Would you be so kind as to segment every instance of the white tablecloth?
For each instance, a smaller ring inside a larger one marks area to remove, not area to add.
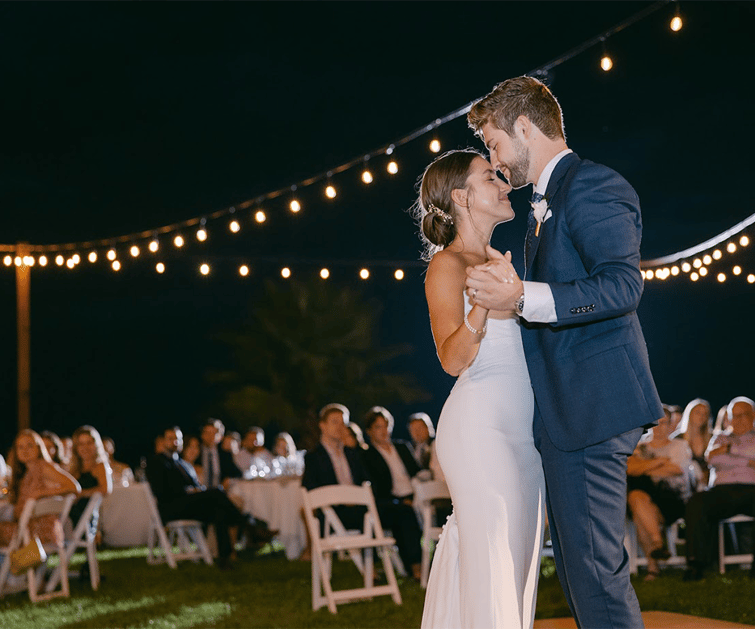
[[[125,547],[146,545],[149,527],[149,509],[143,489],[136,484],[128,487],[115,487],[111,495],[105,497],[101,509],[101,526],[104,544],[115,547]]]
[[[297,477],[279,477],[271,480],[261,479],[236,481],[230,488],[229,494],[238,498],[243,504],[242,510],[246,513],[266,521],[271,529],[279,530],[278,540],[284,545],[287,558],[291,560],[298,558],[306,546],[307,542],[305,526],[302,516],[301,479]]]

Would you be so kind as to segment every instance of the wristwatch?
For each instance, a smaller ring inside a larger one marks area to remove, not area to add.
[[[523,314],[524,304],[524,300],[525,296],[523,292],[522,294],[518,299],[515,304],[515,307],[517,314],[521,316]]]

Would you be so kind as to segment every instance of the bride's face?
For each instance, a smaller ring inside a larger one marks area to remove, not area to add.
[[[490,163],[478,156],[472,162],[467,180],[467,197],[469,208],[475,219],[479,219],[485,216],[496,222],[510,221],[515,215],[508,197],[512,187],[498,177]]]

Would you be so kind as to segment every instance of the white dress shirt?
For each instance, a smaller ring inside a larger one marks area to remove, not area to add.
[[[410,495],[414,493],[410,478],[408,474],[405,466],[396,448],[391,445],[389,451],[380,446],[376,446],[377,451],[382,455],[390,470],[392,478],[392,494],[397,497],[402,497]]]

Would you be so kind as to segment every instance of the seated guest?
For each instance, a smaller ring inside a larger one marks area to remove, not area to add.
[[[230,500],[223,489],[217,486],[206,488],[200,484],[192,466],[180,459],[179,454],[183,446],[183,436],[180,428],[175,427],[165,430],[165,452],[154,457],[148,466],[147,473],[149,482],[158,504],[158,508],[163,522],[179,519],[195,519],[215,526],[219,555],[218,566],[223,569],[231,567],[231,561],[235,556],[233,545],[238,527],[243,527],[249,541],[269,541],[276,532],[270,531],[265,532],[261,527],[253,527],[248,516],[244,515]]]
[[[155,437],[154,444],[154,454],[157,455],[162,454],[165,450],[165,440],[164,435],[160,434]]]
[[[81,496],[73,506],[70,513],[71,521],[76,525],[85,509],[92,494],[99,491],[104,497],[110,494],[113,486],[112,473],[100,434],[94,427],[86,425],[77,429],[73,434],[73,449],[70,467],[70,473],[78,482],[81,488]]]
[[[202,428],[201,437],[202,444],[201,453],[201,464],[205,474],[204,483],[208,488],[222,486],[227,490],[231,479],[241,478],[242,474],[233,461],[233,455],[219,447],[224,437],[225,425],[218,419],[210,418]]]
[[[366,442],[361,428],[355,422],[349,422],[344,433],[344,446],[347,448],[355,448],[358,450],[367,450],[368,446]]]
[[[80,492],[80,487],[76,480],[58,464],[52,462],[49,454],[39,434],[32,430],[24,429],[17,434],[9,455],[9,464],[11,468],[11,478],[9,486],[9,497],[13,510],[8,514],[13,520],[0,522],[0,545],[7,546],[16,532],[18,520],[27,501],[32,498],[37,499],[44,497]],[[49,514],[35,517],[30,521],[29,532],[31,536],[38,536],[43,543],[60,544],[63,540],[63,529],[55,515]]]
[[[305,455],[305,464],[302,485],[309,490],[328,485],[360,485],[368,480],[358,452],[350,448],[344,448],[344,442],[346,427],[349,423],[349,411],[344,405],[334,403],[327,405],[320,410],[318,425],[320,436],[319,444]],[[334,509],[346,529],[362,529],[365,509],[358,506],[340,506]]]
[[[201,465],[197,463],[201,454],[201,440],[196,435],[189,435],[184,438],[184,445],[183,449],[180,453],[181,458],[193,467],[198,479],[204,478],[204,471]]]
[[[382,525],[391,530],[397,544],[400,556],[405,568],[418,581],[421,573],[421,531],[413,505],[413,489],[411,480],[420,470],[406,442],[392,442],[393,417],[385,408],[377,406],[369,410],[364,421],[366,431],[371,443],[370,447],[362,453],[366,471],[372,483],[372,487]]]
[[[671,423],[670,425],[672,434],[676,432],[678,428],[682,418],[683,413],[681,407],[678,405],[663,405],[664,409],[668,409],[671,419]]]
[[[134,483],[134,475],[132,469],[126,464],[115,460],[114,455],[115,449],[114,440],[109,437],[103,437],[103,445],[105,449],[112,472],[113,478],[113,487],[127,487]]]
[[[698,398],[688,403],[682,414],[678,426],[670,436],[671,439],[684,439],[690,447],[697,474],[697,485],[692,489],[699,490],[708,487],[709,475],[709,470],[705,454],[713,434],[713,428],[710,404],[705,400]]]
[[[687,441],[669,438],[671,427],[671,413],[665,409],[665,414],[640,442],[627,463],[627,500],[632,519],[636,527],[638,540],[648,561],[646,581],[652,581],[660,575],[658,560],[668,559],[670,554],[663,537],[664,528],[684,516],[685,504],[692,492],[692,486],[689,468],[692,463],[692,454]]]
[[[431,446],[434,441],[435,435],[435,429],[429,416],[425,413],[420,413],[411,414],[408,421],[408,429],[411,439],[410,449],[420,469],[429,469],[430,465],[431,452]]]
[[[259,427],[253,426],[247,430],[241,442],[241,447],[234,459],[236,466],[245,474],[250,474],[252,469],[256,470],[262,476],[269,474],[273,467],[273,454],[264,447],[265,437],[263,429]]]
[[[293,475],[302,473],[303,469],[303,460],[304,452],[297,451],[295,443],[291,435],[287,432],[281,432],[276,436],[272,453],[278,463],[283,474]]]
[[[51,431],[41,431],[40,435],[52,461],[67,470],[69,464],[69,460],[64,458],[65,455],[63,442],[57,434]]]
[[[717,538],[718,521],[739,514],[755,516],[755,431],[752,426],[755,419],[755,401],[745,397],[736,397],[728,404],[727,411],[730,432],[721,432],[712,439],[707,455],[708,463],[712,470],[713,486],[692,496],[687,504],[685,518],[687,530],[687,569],[684,580],[698,580],[704,578],[704,571],[711,563]],[[755,578],[755,563],[751,569],[751,577]]]

